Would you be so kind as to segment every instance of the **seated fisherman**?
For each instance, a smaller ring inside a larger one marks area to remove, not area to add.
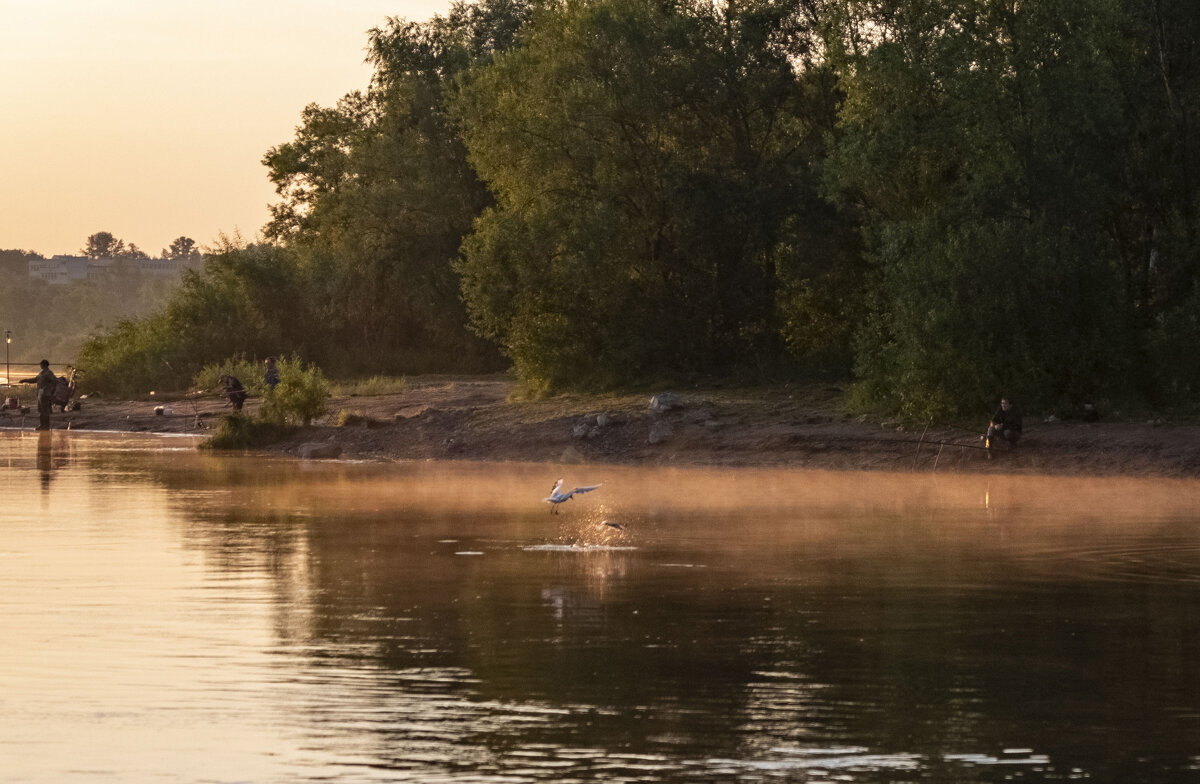
[[[248,395],[239,379],[231,375],[225,374],[220,377],[219,382],[221,385],[224,393],[236,411],[241,411],[244,403]]]
[[[988,428],[985,446],[990,449],[998,438],[1015,445],[1022,435],[1022,416],[1018,408],[1010,403],[1010,399],[1006,397],[1001,399],[999,408],[993,416]]]

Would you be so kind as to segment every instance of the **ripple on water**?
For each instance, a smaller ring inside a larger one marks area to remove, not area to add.
[[[822,779],[827,777],[839,779],[846,774],[890,774],[927,769],[939,761],[920,753],[906,752],[883,753],[862,747],[798,748],[779,747],[770,750],[762,759],[711,758],[692,761],[690,765],[708,771],[723,770],[728,776],[739,779],[759,773],[776,774],[802,771],[806,776]],[[945,754],[940,761],[953,767],[1026,766],[1032,769],[1043,769],[1051,767],[1049,755],[1035,753],[1032,749],[1008,749],[998,754],[974,753]]]
[[[1122,537],[1096,541],[1081,537],[1075,539],[1068,545],[1048,546],[1032,550],[1020,556],[1028,572],[1035,577],[1049,576],[1058,581],[1068,579],[1120,583],[1132,582],[1161,585],[1200,585],[1200,544],[1194,540],[1165,536],[1155,539]]]

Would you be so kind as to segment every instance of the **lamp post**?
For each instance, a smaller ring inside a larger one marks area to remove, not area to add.
[[[9,348],[11,344],[11,330],[6,330],[5,333],[6,357],[6,386],[11,388],[11,375],[9,359]]]

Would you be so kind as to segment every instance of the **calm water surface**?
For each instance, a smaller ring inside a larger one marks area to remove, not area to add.
[[[310,464],[201,454],[189,439],[0,432],[0,782],[576,782],[805,782],[1200,781],[1200,486],[1198,482],[648,469],[499,464]],[[560,475],[570,484],[605,483],[552,516],[540,501]]]

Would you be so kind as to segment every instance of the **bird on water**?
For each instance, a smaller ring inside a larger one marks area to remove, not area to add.
[[[588,486],[577,487],[565,492],[560,492],[564,480],[560,478],[553,487],[549,497],[542,500],[551,505],[551,513],[556,514],[560,504],[571,499],[574,495],[589,492],[594,490],[601,486],[600,484]]]

